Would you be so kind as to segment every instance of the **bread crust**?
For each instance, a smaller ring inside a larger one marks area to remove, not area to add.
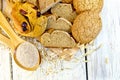
[[[73,0],[62,0],[63,3],[71,3],[72,5]]]
[[[58,3],[63,0],[38,0],[39,4],[39,9],[40,7],[41,14],[43,14],[48,11],[51,7],[53,7]]]
[[[72,25],[67,19],[63,18],[59,18],[57,19],[55,15],[51,15],[48,17],[47,28],[48,29],[52,29],[50,28],[57,30],[62,30],[67,32],[71,32],[71,27]]]
[[[73,22],[76,17],[77,16],[76,11],[74,11],[71,4],[61,3],[58,4],[51,9],[51,13],[57,16],[57,17],[61,17],[66,19],[71,22]]]
[[[76,47],[76,42],[75,41],[67,32],[59,30],[55,30],[51,33],[44,33],[40,38],[40,40],[41,44],[45,46],[46,47],[52,47],[61,48],[59,47],[63,48],[67,48]]]

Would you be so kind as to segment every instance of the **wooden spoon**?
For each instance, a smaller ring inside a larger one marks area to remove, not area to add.
[[[0,10],[0,29],[1,27],[3,31],[7,34],[9,38],[6,37],[2,34],[0,34],[0,41],[1,41],[9,47],[11,48],[13,54],[12,54],[15,61],[17,65],[24,69],[29,70],[36,70],[38,67],[40,63],[41,59],[40,55],[37,48],[32,44],[22,39],[16,35],[16,34],[11,27],[10,24],[9,24],[4,16]]]

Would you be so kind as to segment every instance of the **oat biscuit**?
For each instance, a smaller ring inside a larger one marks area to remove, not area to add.
[[[79,13],[85,11],[91,10],[92,11],[100,12],[102,8],[103,4],[103,0],[86,0],[88,1],[84,0],[73,0],[73,2],[74,8],[75,8],[77,13]]]
[[[82,43],[80,44],[85,44],[90,42],[91,41],[96,38],[96,37],[100,31],[102,27],[101,19],[98,14],[99,13],[96,13],[87,11],[85,12],[84,12],[78,15],[74,22],[71,31],[72,29],[72,34],[76,41]]]

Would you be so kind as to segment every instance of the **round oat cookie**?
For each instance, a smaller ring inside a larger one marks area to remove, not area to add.
[[[86,0],[88,1],[84,0],[73,0],[73,5],[76,10],[77,14],[78,13],[85,11],[91,10],[92,11],[100,12],[102,10],[103,4],[103,0]]]
[[[87,11],[85,12],[84,12],[78,15],[74,21],[72,28],[71,27],[73,38],[74,36],[75,40],[81,44],[85,44],[90,42],[91,41],[96,38],[96,37],[99,33],[102,27],[102,24],[101,19],[98,14],[99,13],[95,13],[91,11]]]

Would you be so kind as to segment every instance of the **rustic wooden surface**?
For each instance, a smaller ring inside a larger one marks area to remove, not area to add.
[[[104,0],[104,6],[101,14],[102,20],[103,25],[101,33],[99,35],[95,41],[95,44],[96,46],[102,44],[101,48],[97,51],[96,52],[89,56],[88,57],[89,62],[88,63],[88,68],[89,80],[120,80],[120,0]]]
[[[120,0],[104,0],[104,6],[102,11],[101,14],[103,24],[101,33],[99,35],[95,41],[93,45],[91,45],[88,49],[88,51],[92,49],[96,46],[102,45],[100,49],[90,55],[88,55],[88,80],[120,80],[120,67],[119,69],[120,63],[120,36],[119,38],[120,32]],[[67,69],[55,74],[50,74],[48,75],[44,72],[46,71],[42,71],[41,66],[35,71],[33,72],[24,70],[17,66],[13,59],[12,61],[11,59],[10,52],[9,53],[8,48],[5,47],[6,46],[0,45],[0,80],[86,80],[86,74],[85,63],[82,61],[81,60],[78,64],[70,63],[72,64],[64,63],[67,66],[72,66],[72,69]],[[45,70],[47,69],[49,65],[47,64],[44,65],[46,66],[42,66],[43,70]],[[4,47],[7,49],[3,50]],[[79,54],[81,54],[80,52]]]

